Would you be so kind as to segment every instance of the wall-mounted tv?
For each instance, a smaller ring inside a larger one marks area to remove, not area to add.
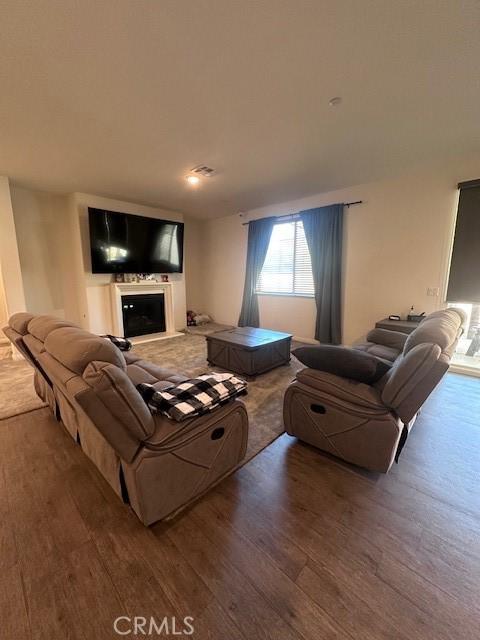
[[[89,208],[89,226],[91,253],[92,272],[105,274],[124,273],[183,273],[183,249],[184,223],[169,221],[93,208]]]

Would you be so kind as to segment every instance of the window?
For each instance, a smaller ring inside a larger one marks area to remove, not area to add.
[[[466,315],[466,321],[464,327],[465,331],[460,337],[452,359],[452,364],[460,369],[462,373],[467,373],[473,370],[480,371],[480,304],[458,303],[451,303],[447,306],[462,309]]]
[[[447,302],[462,302],[476,304],[480,304],[480,262],[478,258],[480,251],[480,179],[458,184],[460,191],[454,240],[450,266],[447,298]]]
[[[299,220],[288,222],[279,223],[274,226],[264,265],[257,284],[257,293],[306,296],[313,297],[314,293],[314,288],[310,256],[306,240],[302,222]]]

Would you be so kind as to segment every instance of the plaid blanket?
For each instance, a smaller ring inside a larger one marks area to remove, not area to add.
[[[186,381],[163,390],[156,390],[152,385],[145,383],[137,384],[137,389],[140,393],[152,412],[159,412],[176,421],[180,421],[207,413],[241,395],[247,395],[247,382],[231,374],[225,373],[208,373]]]
[[[132,344],[127,338],[123,337],[119,337],[108,334],[100,336],[109,340],[121,351],[128,351],[132,348]]]

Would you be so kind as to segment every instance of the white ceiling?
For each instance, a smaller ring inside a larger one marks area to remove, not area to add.
[[[83,191],[167,207],[203,217],[218,216],[380,178],[432,159],[480,149],[480,2],[474,0],[78,0],[0,0],[0,172],[23,186],[62,192]],[[189,189],[183,179],[188,170],[202,162],[220,171],[196,190]],[[332,96],[343,96],[340,108],[327,106]]]

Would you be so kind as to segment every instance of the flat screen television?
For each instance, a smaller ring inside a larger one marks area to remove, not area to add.
[[[89,208],[89,228],[91,252],[92,272],[105,274],[124,273],[183,273],[183,249],[184,223],[170,221],[94,208]]]

